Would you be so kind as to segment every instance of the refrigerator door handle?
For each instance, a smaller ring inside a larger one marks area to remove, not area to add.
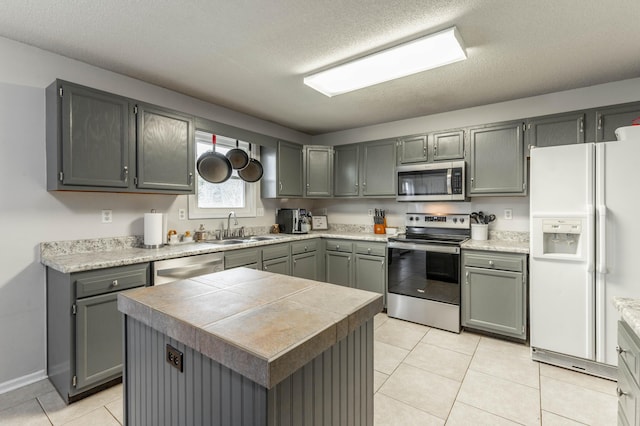
[[[588,213],[587,218],[587,226],[588,232],[586,233],[588,238],[587,245],[587,270],[589,273],[593,273],[595,269],[595,255],[596,257],[595,248],[595,228],[595,209],[593,205],[588,205],[587,208]]]
[[[607,213],[607,209],[606,205],[598,205],[597,209],[598,213],[598,253],[597,272],[601,274],[607,274],[606,246],[606,229]]]

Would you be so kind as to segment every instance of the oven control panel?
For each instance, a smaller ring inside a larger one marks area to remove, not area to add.
[[[405,225],[413,227],[442,228],[470,229],[470,214],[440,214],[418,213],[406,213]]]

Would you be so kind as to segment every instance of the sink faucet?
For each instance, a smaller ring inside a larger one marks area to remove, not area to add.
[[[228,214],[227,227],[227,236],[230,237],[231,235],[230,221],[232,216],[233,216],[234,220],[234,225],[238,226],[238,223],[236,215],[234,211],[232,211]]]

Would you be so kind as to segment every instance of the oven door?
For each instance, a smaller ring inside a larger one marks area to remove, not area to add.
[[[388,293],[460,306],[460,250],[459,246],[402,242],[389,242],[388,271]]]

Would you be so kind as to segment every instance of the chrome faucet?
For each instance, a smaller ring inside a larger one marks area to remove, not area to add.
[[[234,211],[231,211],[228,215],[227,225],[227,229],[226,231],[227,237],[231,237],[232,236],[231,232],[230,223],[231,218],[233,215],[234,221],[234,225],[238,226],[238,223],[236,215]]]

